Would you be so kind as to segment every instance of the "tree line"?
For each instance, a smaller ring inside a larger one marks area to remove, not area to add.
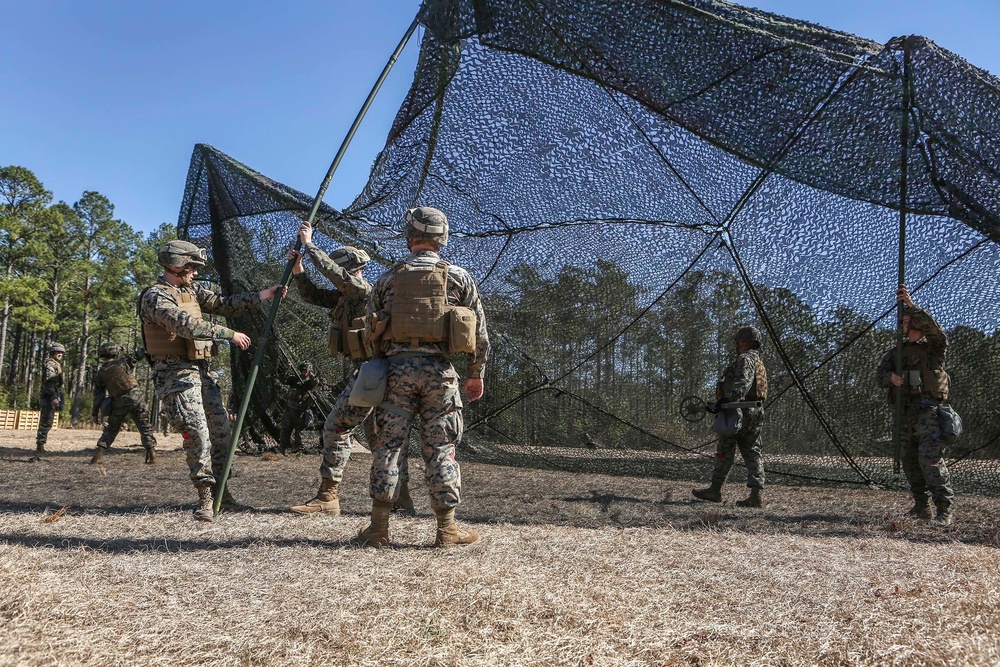
[[[0,408],[36,408],[41,369],[50,341],[62,342],[68,350],[63,360],[65,405],[74,426],[79,423],[81,413],[89,417],[91,376],[96,364],[96,350],[104,341],[115,340],[129,350],[142,346],[135,304],[139,291],[157,278],[156,248],[176,236],[174,226],[166,223],[148,235],[134,229],[126,222],[115,217],[114,203],[97,191],[85,191],[75,203],[58,202],[31,170],[20,166],[0,166],[0,392]]]

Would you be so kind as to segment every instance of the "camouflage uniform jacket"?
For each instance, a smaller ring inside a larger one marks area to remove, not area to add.
[[[452,264],[448,266],[447,287],[448,305],[468,307],[475,312],[477,321],[476,330],[476,353],[468,364],[468,378],[482,378],[490,350],[485,314],[475,281],[465,269]],[[390,269],[381,275],[374,286],[371,298],[368,303],[368,313],[377,314],[380,319],[388,319],[393,296],[394,269]],[[392,341],[387,348],[382,347],[386,356],[404,352],[425,352],[429,354],[439,354],[447,356],[446,349],[448,343],[422,343],[418,345],[399,341]],[[433,265],[440,261],[438,253],[430,251],[419,251],[406,257],[402,262],[415,265]]]
[[[305,302],[330,309],[329,316],[334,325],[340,327],[342,323],[349,324],[356,318],[364,315],[366,303],[372,291],[372,285],[363,276],[355,276],[329,258],[325,252],[311,242],[304,245],[305,254],[309,255],[318,269],[335,286],[333,290],[317,286],[304,271],[294,276],[296,286]]]
[[[289,387],[286,397],[287,408],[306,408],[310,406],[312,402],[312,398],[310,394],[318,385],[319,379],[314,376],[305,381],[297,375],[291,375],[285,380],[285,384]]]
[[[108,389],[101,375],[101,371],[115,365],[123,365],[128,374],[134,375],[135,371],[136,363],[144,357],[144,350],[139,350],[131,354],[124,355],[102,362],[95,374],[93,404],[92,415],[96,418],[100,411],[101,404],[106,395],[110,395]]]
[[[64,379],[61,364],[55,359],[51,357],[45,361],[43,368],[41,392],[41,396],[51,398],[60,396]]]
[[[190,315],[181,309],[171,293],[172,289],[161,274],[158,282],[144,291],[139,302],[139,316],[142,321],[159,325],[183,338],[199,339],[231,340],[235,334],[234,330]],[[260,302],[259,293],[253,292],[224,297],[219,296],[195,283],[191,288],[175,288],[194,294],[204,313],[234,317]],[[173,390],[185,389],[190,383],[184,379],[200,372],[201,363],[183,358],[174,362],[154,361],[153,368],[157,375],[169,372],[177,372]]]
[[[722,387],[722,394],[719,398],[726,398],[730,401],[738,402],[746,400],[759,400],[759,394],[766,391],[766,387],[756,387],[758,364],[764,366],[759,350],[752,349],[740,355],[726,368],[720,380]]]
[[[910,317],[911,326],[921,331],[925,336],[914,343],[903,338],[903,370],[920,370],[922,359],[926,359],[926,369],[944,382],[944,398],[939,400],[947,400],[947,374],[944,370],[948,342],[944,331],[929,312],[917,306],[909,307],[904,305],[904,313]],[[880,386],[890,389],[890,401],[892,401],[892,386],[889,378],[896,372],[895,363],[896,345],[885,353],[878,367],[877,378]],[[915,398],[904,393],[904,401]]]

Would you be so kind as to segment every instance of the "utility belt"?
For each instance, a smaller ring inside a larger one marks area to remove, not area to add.
[[[928,398],[937,402],[947,400],[950,386],[950,379],[947,373],[943,371],[912,369],[902,370],[903,383],[899,388],[903,394],[904,398],[911,399]]]

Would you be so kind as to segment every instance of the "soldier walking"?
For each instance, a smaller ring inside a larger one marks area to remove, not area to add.
[[[301,431],[309,426],[312,416],[311,409],[313,402],[312,393],[318,385],[318,379],[315,375],[312,363],[304,362],[298,365],[298,373],[288,376],[285,383],[289,388],[285,398],[286,406],[283,415],[279,441],[280,453],[285,454],[289,451],[301,451],[303,446],[301,436]]]
[[[65,347],[61,344],[54,342],[48,346],[49,357],[45,362],[43,367],[42,384],[39,399],[40,418],[36,436],[36,452],[44,454],[49,432],[53,425],[55,416],[61,409],[63,402],[62,384],[64,380],[61,361],[65,353]]]
[[[765,479],[762,452],[761,428],[764,418],[764,412],[762,408],[742,408],[742,419],[740,428],[736,434],[721,436],[717,446],[715,462],[710,487],[703,489],[696,489],[691,492],[698,499],[713,502],[722,502],[721,490],[734,464],[735,452],[738,447],[747,469],[747,486],[751,489],[748,498],[735,502],[739,507],[761,507]],[[759,351],[762,344],[761,334],[755,327],[747,326],[739,329],[734,336],[737,354],[736,358],[725,370],[717,385],[716,398],[718,403],[750,401],[766,401],[768,388],[766,369]]]
[[[312,242],[313,229],[308,222],[303,222],[298,233],[305,254],[309,255],[317,269],[333,283],[334,289],[321,288],[305,273],[302,263],[303,254],[290,250],[287,258],[294,261],[292,272],[296,286],[305,302],[327,308],[330,321],[328,348],[332,356],[345,356],[355,366],[354,375],[341,392],[325,420],[322,437],[323,459],[320,468],[320,486],[315,497],[303,504],[290,507],[291,512],[303,514],[322,512],[334,515],[340,515],[339,490],[355,439],[352,433],[358,425],[364,425],[369,446],[373,446],[375,439],[371,408],[351,405],[348,400],[361,362],[367,355],[356,335],[352,349],[348,332],[355,331],[354,320],[363,316],[372,287],[362,274],[370,259],[364,250],[348,246],[337,249],[329,256]],[[408,464],[404,453],[401,465],[399,493],[394,510],[413,516],[415,512],[408,490]]]
[[[145,289],[139,297],[139,310],[146,353],[153,367],[155,391],[172,426],[181,433],[191,480],[198,491],[199,503],[194,515],[197,520],[213,521],[213,495],[217,495],[231,436],[231,429],[218,382],[209,372],[209,362],[215,341],[228,340],[245,351],[252,341],[246,334],[202,319],[202,313],[236,316],[262,301],[271,300],[283,287],[279,285],[257,292],[221,297],[195,283],[198,269],[206,264],[206,252],[188,241],[175,240],[162,245],[158,251],[158,262],[163,268],[163,273],[155,284]],[[232,498],[227,487],[220,506],[231,510],[244,508]]]
[[[913,495],[914,505],[908,516],[930,519],[929,496],[934,500],[936,512],[931,524],[942,527],[950,526],[953,522],[952,508],[954,496],[946,463],[946,448],[942,437],[938,414],[939,405],[948,400],[950,378],[944,368],[948,341],[943,330],[928,311],[915,305],[906,287],[901,285],[897,292],[897,300],[903,303],[903,374],[898,376],[895,367],[896,346],[887,351],[878,367],[878,381],[887,391],[889,405],[895,405],[895,392],[902,391],[901,462]]]
[[[136,363],[145,356],[144,350],[139,350],[132,354],[122,356],[122,347],[118,343],[106,342],[99,347],[99,356],[102,361],[95,378],[92,420],[98,422],[102,404],[106,396],[112,401],[108,421],[98,442],[90,464],[100,463],[106,450],[112,445],[126,419],[131,418],[139,431],[142,444],[145,450],[145,464],[155,464],[155,448],[157,444],[145,403],[135,375]]]
[[[461,475],[455,452],[463,433],[462,403],[458,375],[450,360],[455,354],[469,354],[468,377],[464,387],[470,403],[482,397],[484,367],[490,350],[485,315],[475,282],[466,270],[442,260],[437,251],[448,242],[448,222],[443,212],[430,206],[407,210],[405,234],[410,254],[378,279],[368,303],[365,334],[368,348],[390,362],[384,400],[376,409],[377,444],[373,452],[370,491],[373,501],[371,524],[357,536],[358,543],[376,546],[389,545],[389,517],[399,492],[400,456],[406,447],[410,420],[415,415],[420,416],[422,452],[431,506],[437,518],[436,546],[473,543],[480,537],[476,531],[463,529],[455,522],[455,510],[461,501]]]

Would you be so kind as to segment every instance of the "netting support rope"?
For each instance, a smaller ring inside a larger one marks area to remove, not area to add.
[[[214,513],[219,513],[223,496],[235,453],[242,431],[243,424],[252,394],[257,374],[265,352],[269,336],[281,302],[280,291],[273,299],[266,322],[257,343],[254,359],[249,373],[233,431],[221,479],[217,480],[218,492],[214,500]],[[393,52],[363,104],[342,143],[317,193],[307,219],[310,224],[314,221],[326,191],[345,153],[368,110],[391,70],[419,24],[419,12]],[[290,280],[294,260],[288,260],[279,283],[286,288]],[[297,236],[293,246],[297,252],[301,246]]]
[[[909,119],[911,98],[910,81],[911,72],[910,53],[910,40],[908,36],[902,40],[903,69],[902,76],[901,150],[900,159],[900,193],[898,249],[898,286],[905,285],[906,215],[908,201],[907,194],[907,174],[909,154]],[[894,392],[893,463],[893,473],[898,477],[901,467],[902,439],[902,402],[903,396],[902,387],[897,387]],[[895,374],[902,377],[903,359],[903,303],[897,300],[897,321],[895,363]]]

